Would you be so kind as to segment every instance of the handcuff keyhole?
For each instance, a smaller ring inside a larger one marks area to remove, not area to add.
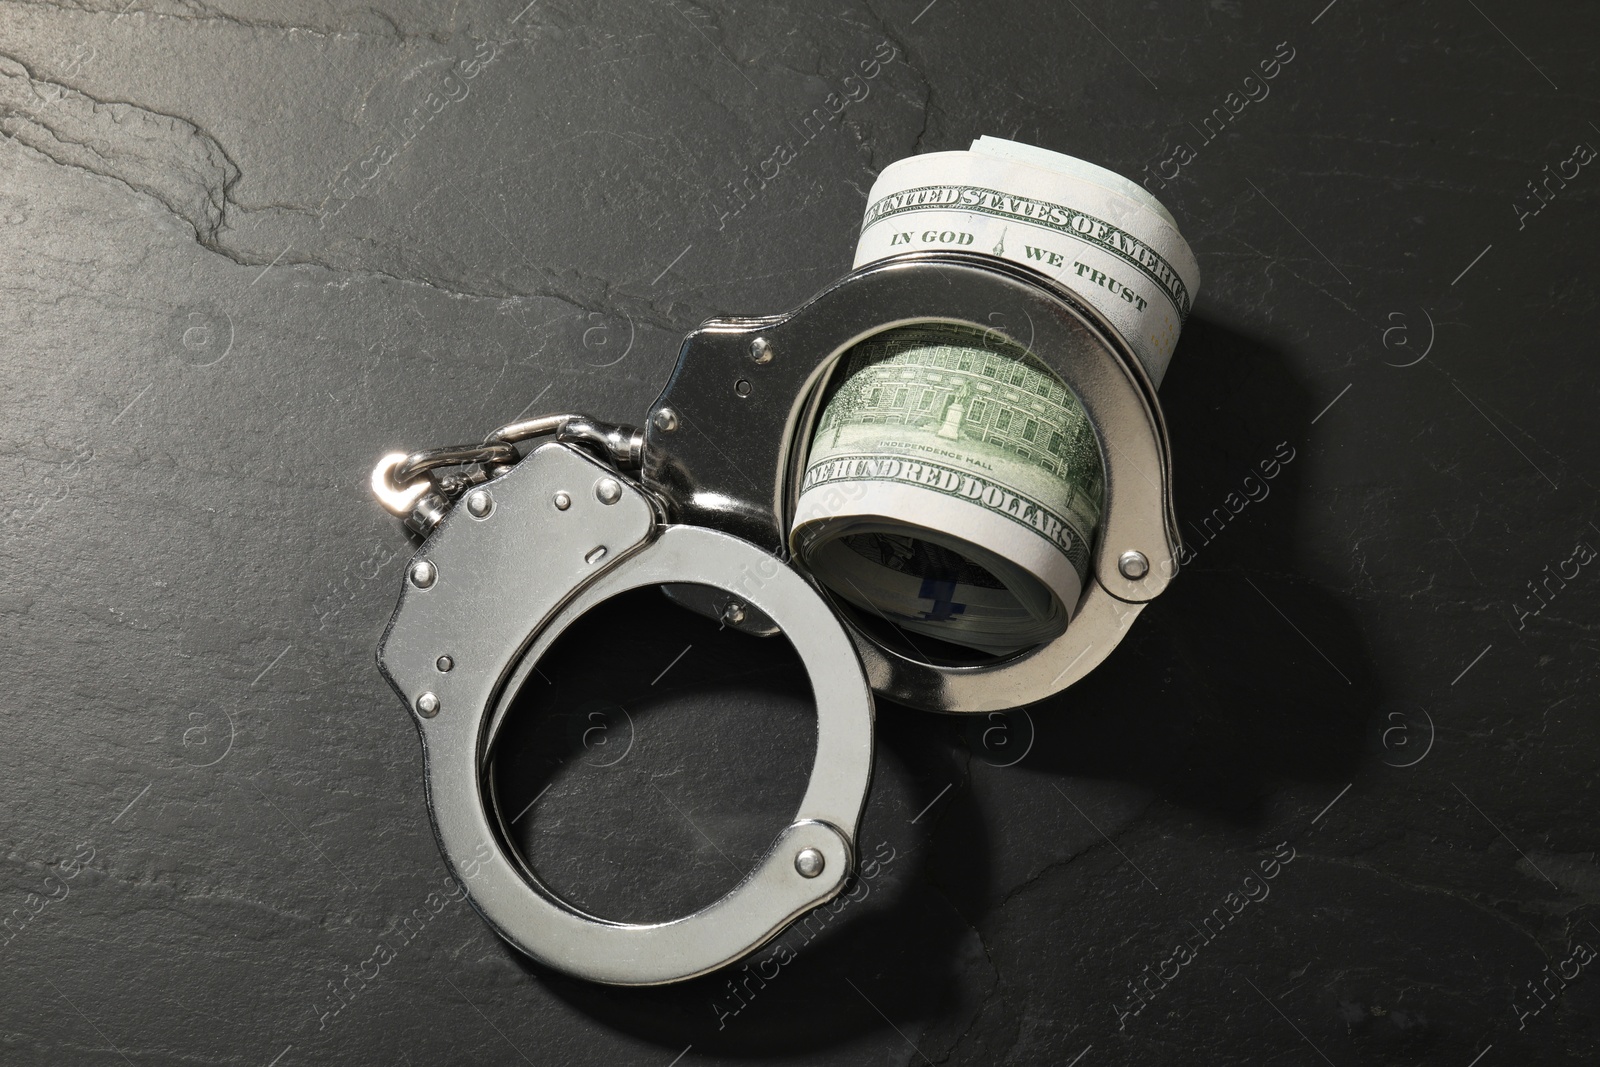
[[[751,393],[753,388],[749,380],[740,378],[735,384],[735,391],[738,396],[742,398],[748,397]]]

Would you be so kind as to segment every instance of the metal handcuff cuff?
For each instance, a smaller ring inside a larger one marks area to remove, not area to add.
[[[685,337],[675,369],[639,431],[572,415],[532,419],[505,426],[480,445],[385,456],[373,473],[372,488],[382,503],[427,538],[407,568],[402,595],[378,651],[379,667],[415,715],[424,746],[428,803],[443,854],[484,920],[524,953],[560,971],[608,984],[649,985],[688,979],[736,961],[842,891],[854,869],[856,832],[873,766],[873,695],[940,713],[986,713],[1036,702],[1071,685],[1112,652],[1134,616],[1174,578],[1179,550],[1171,497],[1168,438],[1153,384],[1125,340],[1084,300],[1027,269],[986,255],[940,252],[905,254],[857,269],[788,315],[710,321]],[[1094,427],[1104,465],[1105,503],[1086,589],[1064,634],[1039,647],[983,666],[945,666],[916,660],[886,645],[786,556],[785,537],[821,396],[841,354],[872,335],[907,324],[950,323],[996,331],[1039,357],[1076,396]],[[598,919],[555,897],[512,846],[486,786],[488,755],[514,694],[551,644],[587,611],[624,592],[651,585],[737,629],[787,635],[809,674],[817,712],[817,754],[799,810],[752,873],[717,902],[674,922],[631,924]],[[993,326],[1028,323],[1029,337]]]

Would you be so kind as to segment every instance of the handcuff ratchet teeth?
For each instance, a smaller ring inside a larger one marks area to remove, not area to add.
[[[906,254],[857,269],[787,316],[710,321],[687,336],[668,382],[639,431],[575,415],[546,416],[505,426],[478,445],[385,455],[372,474],[378,500],[426,540],[407,568],[401,598],[378,649],[379,667],[413,712],[423,739],[429,807],[444,856],[485,921],[523,952],[566,973],[609,984],[648,985],[687,979],[734,962],[843,889],[853,870],[856,831],[871,774],[873,694],[936,712],[985,713],[1034,703],[1071,685],[1110,654],[1142,607],[1162,591],[1177,571],[1180,542],[1173,516],[1168,439],[1154,387],[1129,347],[1091,306],[1028,269],[983,255],[943,252]],[[809,440],[826,384],[842,353],[883,330],[934,321],[992,331],[1035,354],[1074,392],[1095,429],[1105,470],[1105,504],[1084,594],[1064,634],[1032,650],[975,667],[923,662],[884,642],[791,562],[785,547]],[[807,670],[818,712],[817,753],[801,807],[755,870],[720,900],[691,915],[668,923],[620,924],[588,915],[551,893],[509,841],[487,789],[489,752],[512,698],[545,651],[582,615],[619,594],[651,585],[736,629],[787,635]],[[518,443],[548,438],[522,457]]]

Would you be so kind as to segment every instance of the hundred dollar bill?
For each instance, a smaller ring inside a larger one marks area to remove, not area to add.
[[[1074,291],[1109,320],[1136,353],[1154,384],[1159,384],[1199,287],[1198,264],[1169,212],[1148,191],[1114,172],[1062,154],[997,138],[982,137],[968,151],[931,153],[902,159],[886,166],[872,185],[853,266],[910,251],[959,249],[1014,261]]]
[[[792,549],[821,582],[863,611],[907,631],[999,656],[1049,641],[1064,630],[1083,590],[1103,501],[1103,467],[1094,431],[1073,394],[1033,355],[992,331],[931,324],[900,328],[871,338],[845,356],[811,443],[791,538]],[[964,152],[931,153],[898,161],[882,170],[869,195],[854,265],[922,249],[960,249],[1018,262],[1073,291],[1103,314],[1159,384],[1199,286],[1198,265],[1169,212],[1144,189],[1105,168],[1032,146],[984,136]]]
[[[1081,592],[1103,500],[1103,469],[1094,432],[1075,397],[1035,357],[995,333],[942,324],[899,328],[869,339],[851,351],[817,425],[804,472],[792,539],[796,551],[819,581],[851,603],[908,631],[999,656],[1050,640],[1064,629]]]

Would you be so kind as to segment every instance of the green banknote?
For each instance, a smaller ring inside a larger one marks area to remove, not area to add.
[[[848,353],[812,438],[791,538],[795,553],[824,585],[863,611],[880,616],[904,630],[995,655],[1009,654],[1047,641],[1064,631],[1087,576],[1090,550],[1103,503],[1103,467],[1094,431],[1077,400],[1037,358],[998,333],[946,323],[897,328],[869,339]]]

